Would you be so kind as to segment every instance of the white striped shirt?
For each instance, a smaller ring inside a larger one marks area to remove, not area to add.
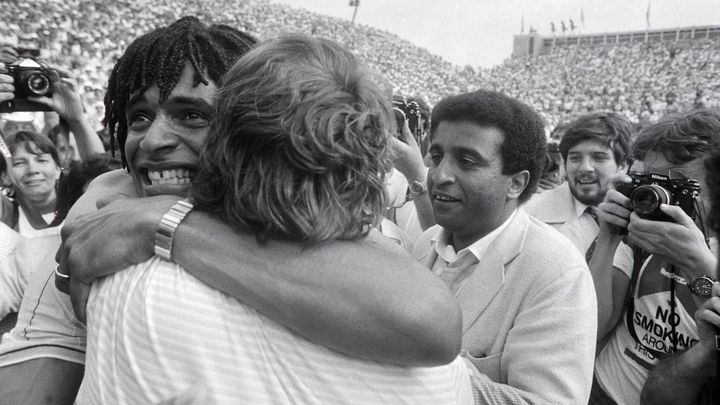
[[[77,400],[77,404],[144,404],[182,398],[187,403],[238,404],[246,403],[351,404],[471,404],[472,398],[467,368],[459,358],[447,366],[424,368],[404,368],[351,358],[309,341],[260,314],[250,307],[207,286],[179,267],[156,258],[101,280],[93,288],[88,305],[88,341],[85,376]]]

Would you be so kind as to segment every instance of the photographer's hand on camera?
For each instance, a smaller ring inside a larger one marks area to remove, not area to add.
[[[630,199],[616,190],[612,189],[607,191],[604,201],[598,205],[597,215],[600,227],[600,234],[622,235],[624,230],[627,228],[632,208]]]
[[[68,123],[69,130],[74,134],[80,156],[83,160],[97,153],[104,153],[104,148],[98,135],[84,113],[84,109],[80,95],[76,90],[77,84],[69,72],[57,66],[41,63],[42,68],[47,72],[53,91],[52,96],[42,96],[28,97],[29,100],[49,107]]]
[[[10,100],[14,98],[14,92],[13,77],[3,72],[5,71],[5,64],[2,62],[0,62],[0,103]]]
[[[409,183],[416,181],[420,182],[426,185],[427,175],[427,168],[424,163],[420,148],[411,132],[407,121],[405,121],[402,130],[401,139],[391,138],[390,143],[390,147],[394,156],[393,163],[395,169],[400,171],[406,178]],[[414,197],[414,202],[419,222],[423,230],[427,229],[435,223],[431,202],[427,192]]]
[[[704,275],[710,275],[717,279],[715,268],[717,260],[708,247],[705,237],[694,221],[679,206],[663,204],[659,208],[675,222],[643,219],[635,213],[631,214],[629,223],[627,241],[650,253],[660,256],[669,263],[675,266],[676,270],[687,280],[691,280],[696,277]]]
[[[80,96],[76,90],[76,84],[70,73],[56,66],[40,63],[47,74],[53,90],[52,96],[31,96],[27,99],[32,101],[48,106],[62,118],[70,124],[83,120],[83,106]]]
[[[622,314],[623,305],[629,284],[629,278],[620,270],[614,267],[613,262],[616,250],[622,241],[628,224],[632,208],[630,199],[615,189],[608,189],[603,202],[598,205],[597,215],[600,228],[592,257],[588,264],[595,286],[598,305],[598,352],[602,349],[607,337],[614,328]],[[631,179],[622,172],[614,177],[613,184],[627,183]]]

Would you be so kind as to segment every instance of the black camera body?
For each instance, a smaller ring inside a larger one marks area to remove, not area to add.
[[[643,219],[673,222],[671,218],[660,210],[660,204],[678,205],[687,215],[694,219],[696,215],[695,206],[695,198],[699,197],[700,189],[699,181],[691,179],[672,179],[664,175],[653,173],[634,173],[630,175],[632,179],[631,183],[618,184],[615,189],[631,199],[633,210]]]
[[[410,131],[416,137],[420,134],[421,130],[419,125],[421,116],[420,107],[418,103],[414,101],[407,101],[406,97],[402,96],[393,96],[393,109],[395,112],[396,124],[398,128],[398,132],[401,132],[405,121],[407,120]]]
[[[46,71],[32,59],[21,59],[16,62],[11,64],[7,64],[4,71],[0,71],[13,77],[13,84],[15,88],[15,97],[11,100],[0,103],[0,112],[29,111],[51,111],[51,108],[42,104],[26,100],[30,96],[52,96],[53,91],[50,79]]]
[[[548,150],[545,157],[545,161],[541,178],[550,181],[555,184],[559,184],[563,181],[560,177],[560,167],[562,160],[559,148],[559,144],[555,142],[550,142],[547,144]]]

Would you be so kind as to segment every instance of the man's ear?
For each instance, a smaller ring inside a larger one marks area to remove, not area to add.
[[[517,199],[522,193],[529,184],[530,174],[528,170],[523,170],[518,172],[511,175],[508,179],[509,184],[508,191],[507,199]]]
[[[6,186],[6,187],[11,185],[10,179],[6,172],[4,172],[0,174],[0,180],[1,180],[3,185]]]

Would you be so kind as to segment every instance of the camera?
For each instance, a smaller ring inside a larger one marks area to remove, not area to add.
[[[15,89],[15,97],[11,100],[0,103],[0,112],[29,111],[51,111],[51,108],[42,104],[26,100],[30,96],[52,96],[53,91],[50,79],[47,72],[33,59],[28,58],[21,58],[15,62],[6,65],[5,70],[0,72],[12,76]]]
[[[544,169],[540,178],[550,181],[555,184],[559,184],[563,181],[560,177],[560,166],[562,159],[559,148],[559,144],[555,142],[550,142],[547,144],[548,150],[545,157]]]
[[[671,218],[660,210],[660,204],[679,205],[687,215],[695,220],[695,198],[700,194],[700,186],[698,180],[688,179],[672,179],[664,175],[653,173],[634,173],[630,175],[632,180],[630,183],[618,184],[615,189],[631,199],[633,210],[643,219],[673,222]]]
[[[414,101],[410,101],[404,96],[393,96],[393,108],[395,115],[397,128],[399,133],[401,132],[405,121],[407,120],[410,131],[415,137],[419,136],[421,132],[421,129],[419,125],[421,116],[420,107],[418,103]]]

